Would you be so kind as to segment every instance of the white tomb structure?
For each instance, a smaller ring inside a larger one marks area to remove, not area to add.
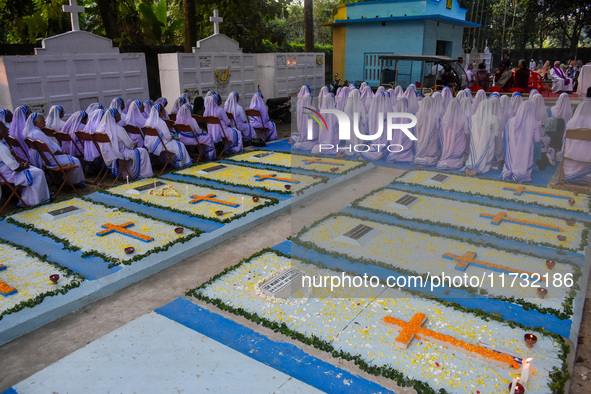
[[[145,100],[149,98],[149,93],[145,57],[144,53],[129,53],[121,54],[109,39],[79,30],[78,15],[84,8],[76,5],[76,0],[70,0],[70,6],[64,6],[64,10],[72,13],[73,31],[47,38],[42,41],[42,48],[35,49],[35,56],[14,56],[0,57],[0,108],[7,108],[11,110],[21,105],[28,105],[38,111],[47,111],[51,105],[62,105],[66,115],[85,108],[91,103],[100,102],[107,106],[114,97],[121,97],[126,100],[131,98]]]
[[[303,84],[309,84],[313,93],[317,94],[324,84],[325,58],[323,53],[290,53],[244,54],[238,43],[225,35],[219,33],[219,25],[223,20],[216,9],[210,19],[214,24],[214,34],[198,42],[192,53],[159,54],[159,64],[162,96],[168,99],[170,110],[175,99],[184,93],[189,93],[192,99],[197,95],[205,95],[208,90],[214,90],[225,99],[230,92],[237,91],[240,95],[241,106],[247,108],[253,95],[260,89],[265,99],[297,93]]]

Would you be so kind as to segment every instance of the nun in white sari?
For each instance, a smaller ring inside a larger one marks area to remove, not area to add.
[[[403,95],[403,97],[407,99],[408,105],[408,112],[413,114],[417,114],[419,110],[419,102],[415,84],[410,84],[407,88]]]
[[[77,156],[84,151],[84,146],[78,139],[76,132],[83,129],[88,120],[88,114],[84,111],[78,111],[72,115],[65,124],[62,131],[70,136],[73,142],[67,141],[62,143],[62,147],[65,153],[71,156]],[[77,145],[78,149],[75,149]]]
[[[292,137],[295,142],[292,149],[296,150],[311,151],[318,142],[319,127],[309,114],[316,109],[313,103],[313,96],[309,93],[304,93],[298,100],[296,109],[297,119],[297,127],[298,133],[294,133]],[[311,122],[311,127],[312,135],[308,136],[308,118]]]
[[[390,145],[397,145],[401,146],[403,150],[396,152],[400,147],[396,146],[392,147],[393,152],[388,152],[386,160],[390,163],[398,162],[405,163],[411,163],[414,159],[414,148],[413,150],[414,141],[409,138],[405,133],[400,130],[394,130],[392,136],[392,140],[390,141]],[[398,99],[394,108],[394,112],[399,113],[408,113],[408,103],[407,99],[402,97]],[[409,122],[408,118],[397,118],[393,119],[393,123],[398,124],[403,124]],[[416,134],[416,130],[414,127],[408,130],[414,135]]]
[[[23,131],[28,117],[30,113],[29,107],[25,105],[16,108],[13,115],[13,119],[11,125],[9,129],[9,135],[17,140],[22,148],[22,150],[15,147],[15,152],[17,156],[24,160],[28,159],[28,148],[25,142],[25,138],[23,135]]]
[[[24,137],[29,139],[41,141],[46,144],[52,153],[62,152],[62,147],[51,140],[46,134],[41,131],[41,128],[45,127],[45,120],[43,116],[38,113],[32,113],[29,117],[23,131]],[[72,183],[77,187],[85,187],[85,178],[80,161],[75,157],[68,155],[57,155],[56,158],[60,164],[67,165],[77,165],[78,167],[73,170],[69,178]],[[31,162],[36,168],[45,168],[45,163],[39,153],[35,150],[32,149],[29,151]],[[44,153],[45,157],[52,166],[57,165],[53,158],[49,153]]]
[[[0,142],[0,174],[9,182],[17,186],[22,186],[20,196],[27,206],[32,206],[44,203],[49,202],[50,196],[46,179],[44,172],[38,168],[32,167],[25,163],[19,163],[12,155],[9,148]],[[8,130],[4,124],[0,124],[0,141],[8,135]],[[0,199],[3,190],[0,187]],[[17,205],[22,206],[19,200]]]
[[[178,110],[176,123],[190,126],[194,133],[179,132],[179,138],[182,143],[186,145],[198,145],[195,139],[195,135],[197,136],[197,140],[205,149],[205,154],[211,162],[216,159],[216,151],[212,139],[206,132],[202,131],[196,121],[192,116],[190,106],[189,104],[185,104]]]
[[[441,122],[441,157],[437,165],[437,169],[442,170],[454,170],[463,167],[466,159],[465,153],[466,149],[466,135],[469,134],[468,119],[463,113],[459,100],[452,100],[448,107],[446,112]]]
[[[387,149],[388,142],[386,128],[386,115],[390,110],[387,105],[388,103],[388,99],[385,92],[381,91],[376,93],[372,100],[372,104],[368,113],[368,135],[376,135],[380,129],[382,132],[378,138],[368,141],[366,140],[362,142],[368,146],[369,146],[369,150],[364,148],[360,153],[361,158],[370,161],[375,161],[384,158],[388,152]]]
[[[115,97],[117,98],[113,99],[110,105],[110,108],[115,108],[119,112],[121,119],[120,123],[118,124],[122,126],[126,124],[126,115],[123,110],[125,109],[125,103],[121,97]]]
[[[223,107],[221,107],[221,98],[215,93],[205,99],[205,109],[204,116],[213,116],[218,118],[223,126],[223,130],[220,125],[208,124],[207,126],[209,134],[215,144],[223,141],[223,134],[230,142],[230,147],[226,148],[228,153],[242,153],[243,147],[242,133],[233,127]]]
[[[371,87],[366,84],[364,86],[363,83],[361,89],[360,87],[361,101],[365,109],[365,113],[369,113],[369,109],[372,104],[372,99],[374,96],[373,89],[372,91]]]
[[[535,108],[535,119],[539,122],[541,151],[546,157],[550,165],[554,166],[556,162],[556,154],[554,148],[551,147],[551,137],[546,134],[545,129],[545,124],[548,118],[548,110],[545,104],[543,96],[539,94],[532,99],[530,95],[530,101],[534,102]]]
[[[90,134],[94,133],[98,128],[101,120],[105,112],[103,109],[97,109],[90,113],[89,115],[84,131]],[[100,158],[100,153],[92,141],[86,141],[83,143],[84,149],[83,148],[84,156],[84,161],[89,162],[93,162]]]
[[[243,108],[239,103],[239,93],[234,91],[230,93],[224,105],[224,110],[228,113],[232,114],[234,118],[236,127],[242,134],[242,138],[243,142],[250,142],[253,138],[257,138],[256,132],[254,128],[248,121],[248,119]]]
[[[313,147],[311,152],[314,154],[334,154],[339,143],[338,126],[338,120],[334,114],[325,114],[323,116],[327,123],[322,122],[319,128],[319,134],[317,144]],[[319,111],[326,110],[335,110],[336,108],[335,98],[333,94],[329,93],[323,97],[319,107]]]
[[[479,106],[481,102],[487,99],[487,96],[485,90],[481,89],[482,90],[478,90],[472,102],[474,112],[476,113],[477,109],[478,111],[478,106]]]
[[[534,104],[528,101],[521,106],[516,116],[510,119],[506,124],[504,132],[505,156],[505,163],[500,178],[503,180],[509,180],[520,183],[531,181],[531,175],[534,163],[534,147],[535,143],[540,142],[540,134],[539,125],[535,118]]]
[[[161,118],[165,113],[162,107],[158,103],[152,107],[150,116],[146,122],[145,126],[154,128],[158,131],[160,138],[153,136],[146,136],[144,141],[146,149],[151,153],[157,156],[163,155],[163,147],[161,141],[162,140],[168,151],[173,154],[172,162],[175,168],[181,168],[192,164],[192,161],[184,144],[179,141],[174,139],[168,127],[163,119]],[[166,157],[164,161],[166,163]]]
[[[467,175],[473,176],[486,173],[490,170],[494,156],[495,142],[495,138],[503,133],[503,126],[500,119],[498,119],[493,101],[491,100],[484,100],[478,107],[477,112],[469,119],[470,139],[470,152],[466,163],[465,170]]]
[[[140,100],[136,100],[131,102],[129,106],[125,124],[138,127],[140,129],[145,126],[146,119],[144,117],[141,110],[143,106],[143,104]],[[130,137],[133,142],[139,147],[144,147],[144,141],[142,135],[132,134],[131,133]]]
[[[146,149],[142,148],[137,148],[126,132],[123,127],[116,123],[120,120],[120,116],[116,108],[110,108],[104,114],[98,129],[96,133],[103,133],[108,135],[110,140],[110,144],[104,143],[98,144],[106,165],[111,171],[113,175],[118,176],[122,170],[119,160],[125,161],[130,174],[121,174],[126,176],[128,175],[133,179],[153,177],[152,167],[149,155]]]
[[[344,111],[350,119],[350,126],[351,128],[350,133],[351,139],[348,141],[343,141],[343,146],[340,150],[346,157],[358,157],[359,153],[355,151],[355,146],[366,143],[359,139],[355,133],[356,128],[359,134],[366,135],[368,134],[368,117],[364,107],[361,101],[361,93],[357,88],[350,91],[346,106]]]
[[[421,102],[417,117],[416,136],[418,140],[415,143],[415,155],[414,164],[421,166],[433,166],[439,159],[440,154],[439,139],[441,127],[441,119],[436,107],[436,101],[431,97],[425,97]]]
[[[555,105],[549,109],[549,116],[556,118],[560,118],[567,122],[571,119],[573,115],[573,111],[570,99],[568,93],[561,93]]]
[[[512,116],[512,117],[516,115],[520,107],[524,100],[522,94],[518,92],[514,92],[511,98]]]
[[[9,114],[9,110],[5,109],[0,109],[0,123],[4,124],[7,128],[7,130],[10,129],[11,122],[8,120],[10,116],[10,120],[12,117],[12,113]]]
[[[564,179],[573,182],[583,182],[588,183],[591,179],[591,141],[581,141],[565,139],[563,147],[563,156],[573,160],[564,160]],[[567,129],[591,128],[591,100],[583,100],[578,105],[572,118],[567,124]]]
[[[64,111],[62,105],[55,105],[50,108],[50,110],[46,119],[46,127],[55,131],[62,131],[63,127],[64,127],[65,123],[62,119],[64,116]]]

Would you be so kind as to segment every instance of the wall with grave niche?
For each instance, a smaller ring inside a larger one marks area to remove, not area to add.
[[[39,110],[43,109],[48,110],[51,105],[62,105],[67,115],[84,108],[93,102],[100,102],[107,106],[114,97],[121,97],[126,100],[131,98],[145,100],[149,98],[149,93],[145,57],[143,53],[131,53],[121,54],[118,48],[113,47],[111,40],[82,31],[72,31],[42,40],[42,48],[37,48],[35,56],[14,56],[0,57],[0,108],[13,109],[21,105],[29,105]]]
[[[168,109],[172,108],[174,100],[184,93],[189,93],[192,99],[197,95],[204,96],[207,91],[214,90],[222,95],[224,100],[230,92],[236,91],[242,96],[240,100],[243,106],[248,106],[252,97],[257,90],[256,73],[256,59],[255,55],[243,53],[237,42],[222,34],[216,34],[198,42],[192,53],[180,53],[158,54],[162,96],[169,100]]]
[[[262,93],[265,98],[283,97],[293,95],[299,91],[302,85],[306,84],[310,86],[313,95],[317,96],[320,90],[325,84],[325,53],[267,53],[265,54],[257,54],[257,68],[258,82]]]

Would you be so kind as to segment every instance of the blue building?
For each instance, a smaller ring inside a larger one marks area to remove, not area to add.
[[[465,20],[467,10],[460,7],[458,0],[381,0],[345,4],[337,7],[332,21],[334,53],[333,70],[342,78],[350,81],[363,80],[374,86],[380,84],[380,66],[377,56],[394,54],[421,55],[442,55],[452,57],[462,56],[463,52],[462,44],[464,28],[481,26]]]

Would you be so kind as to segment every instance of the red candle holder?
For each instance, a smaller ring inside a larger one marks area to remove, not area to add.
[[[49,280],[50,279],[52,283],[57,285],[58,282],[60,277],[59,274],[53,274],[49,276]]]
[[[570,198],[569,203],[569,204],[571,207],[574,206],[575,202],[575,199],[574,198]]]
[[[551,270],[555,265],[555,261],[550,259],[548,259],[547,258],[546,263],[547,268]]]
[[[291,185],[287,184],[288,185],[284,185],[284,187],[286,190],[290,190],[291,189]]]
[[[131,254],[135,252],[135,248],[133,247],[128,247],[124,249],[124,252],[127,254]]]
[[[257,196],[253,196],[255,197],[252,197],[253,202],[255,202],[255,203],[259,201],[260,198]]]
[[[562,242],[565,241],[566,241],[567,237],[563,235],[559,235],[558,234],[557,239]]]
[[[545,288],[538,288],[537,291],[538,296],[540,299],[544,299],[547,295],[548,294],[548,290]]]
[[[214,213],[218,216],[222,216],[224,213],[223,211],[219,210]]]
[[[515,389],[514,393],[517,394],[523,394],[525,393],[525,389],[524,386],[519,383],[516,383],[515,385]],[[511,391],[513,384],[513,382],[511,382],[508,387],[509,392]]]
[[[524,335],[524,340],[528,348],[532,348],[535,343],[537,342],[537,338],[534,334],[528,333]]]
[[[577,223],[576,222],[574,218],[570,218],[566,220],[566,224],[569,226],[573,226]]]
[[[185,228],[179,227],[175,228],[175,233],[179,234],[183,233],[184,229]]]

